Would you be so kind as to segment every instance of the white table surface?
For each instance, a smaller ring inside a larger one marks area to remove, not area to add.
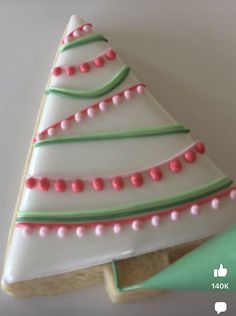
[[[0,212],[0,270],[2,270],[5,244],[21,176],[39,105],[59,40],[70,15],[75,13],[93,23],[96,28],[107,36],[120,53],[121,57],[129,64],[140,79],[145,82],[152,93],[179,122],[191,128],[194,138],[206,141],[209,154],[222,170],[236,179],[236,141],[236,38],[235,34],[236,22],[236,1],[200,0],[149,0],[144,1],[126,0],[105,0],[27,1],[0,0],[0,28],[1,32],[0,61],[0,136],[0,179],[1,183],[0,196],[1,207]],[[236,294],[214,293],[181,293],[173,292],[161,297],[130,304],[112,305],[106,295],[103,286],[99,286],[64,295],[18,299],[13,298],[0,291],[0,316],[33,316],[114,315],[148,315],[175,316],[216,315],[213,308],[215,301],[227,301],[229,310],[224,315],[236,315]]]

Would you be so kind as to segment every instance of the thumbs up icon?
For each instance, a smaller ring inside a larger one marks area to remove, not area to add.
[[[223,266],[223,264],[220,264],[219,268],[214,269],[214,277],[226,277],[228,271],[226,267],[225,269]]]

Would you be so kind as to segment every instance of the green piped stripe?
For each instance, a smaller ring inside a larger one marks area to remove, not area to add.
[[[103,85],[95,89],[87,90],[79,90],[67,89],[59,87],[53,86],[49,86],[45,91],[46,94],[50,94],[50,93],[66,97],[77,98],[82,98],[86,99],[95,98],[102,96],[110,92],[114,89],[121,83],[123,82],[128,75],[130,71],[130,67],[126,65],[124,65],[116,74],[111,80],[107,82]]]
[[[165,126],[157,128],[138,129],[126,130],[117,132],[103,133],[95,133],[87,134],[76,136],[71,136],[73,137],[68,136],[56,138],[47,139],[40,141],[35,144],[35,147],[39,147],[47,145],[55,144],[68,143],[80,142],[95,141],[110,140],[128,138],[147,137],[154,136],[158,136],[172,134],[188,133],[191,130],[185,128],[180,125],[173,125],[169,126]]]
[[[108,42],[108,40],[101,34],[92,34],[85,37],[79,39],[73,40],[73,41],[62,46],[61,45],[60,52],[63,52],[69,49],[80,46],[86,45],[86,44],[98,41],[103,41]]]
[[[92,210],[70,211],[20,211],[17,216],[17,222],[85,222],[101,220],[106,220],[122,218],[155,211],[162,210],[173,207],[196,200],[217,192],[231,185],[233,181],[227,177],[221,177],[215,181],[190,191],[156,200],[148,201],[137,204],[129,204],[124,206],[104,209]]]

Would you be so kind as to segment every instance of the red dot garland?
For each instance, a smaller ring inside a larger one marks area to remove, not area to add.
[[[94,62],[95,66],[98,67],[102,67],[104,64],[104,59],[101,57],[99,57],[95,59]]]
[[[52,75],[57,76],[59,76],[62,72],[62,68],[60,67],[54,67],[52,70]]]
[[[195,152],[192,150],[187,150],[189,151],[185,152],[184,157],[185,161],[189,163],[191,163],[195,162],[197,157]]]
[[[90,71],[91,67],[89,64],[90,63],[84,63],[80,65],[79,68],[82,73],[86,73]]]
[[[76,71],[75,67],[71,66],[70,66],[66,68],[66,74],[69,76],[73,76],[76,72]]]
[[[163,174],[160,168],[156,167],[154,167],[149,170],[149,175],[152,180],[156,182],[156,181],[160,181],[162,179],[163,175]]]
[[[92,180],[92,186],[94,189],[94,190],[98,191],[102,191],[104,188],[104,182],[102,178],[94,178],[96,179]]]
[[[142,186],[143,182],[143,178],[141,173],[139,172],[138,172],[134,173],[134,174],[130,176],[130,181],[133,186],[137,188],[141,186]]]
[[[39,189],[43,191],[48,191],[50,188],[50,181],[46,178],[41,178],[39,181]]]
[[[195,147],[196,151],[201,154],[205,153],[206,149],[205,150],[205,145],[203,143],[199,142],[198,142]]]
[[[116,52],[113,50],[109,50],[106,54],[107,59],[112,60],[114,60],[116,57]]]

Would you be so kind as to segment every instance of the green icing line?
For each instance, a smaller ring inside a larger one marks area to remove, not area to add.
[[[107,220],[116,218],[117,219],[149,212],[167,209],[202,198],[219,191],[231,185],[233,181],[227,177],[222,177],[208,184],[186,192],[168,197],[136,204],[130,204],[120,207],[116,207],[105,209],[73,211],[50,211],[46,212],[42,211],[19,211],[17,218],[17,222],[86,222],[100,220]]]
[[[190,129],[186,129],[180,125],[172,125],[170,126],[165,126],[156,128],[136,129],[126,130],[117,132],[103,133],[93,133],[76,136],[70,136],[48,139],[40,141],[35,144],[35,147],[40,147],[46,145],[54,144],[69,143],[80,142],[91,141],[108,140],[128,138],[155,136],[183,133],[188,133]]]
[[[107,82],[103,85],[95,89],[87,90],[78,90],[68,89],[54,86],[50,86],[45,90],[46,94],[50,94],[51,93],[66,97],[77,98],[82,98],[86,99],[95,98],[102,96],[108,93],[118,86],[121,82],[123,82],[129,73],[130,69],[131,68],[126,65],[124,65],[116,74],[111,80]]]
[[[103,41],[108,42],[108,40],[101,34],[92,34],[90,35],[80,39],[73,40],[73,41],[69,43],[64,45],[60,48],[60,52],[63,52],[69,49],[76,47],[85,45],[89,43],[99,41]]]

